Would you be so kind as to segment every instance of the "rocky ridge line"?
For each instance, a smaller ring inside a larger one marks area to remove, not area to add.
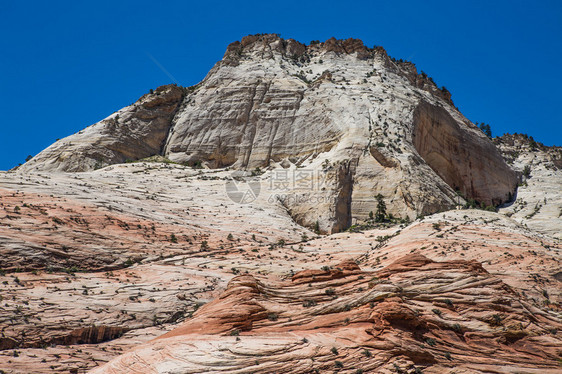
[[[293,185],[278,193],[269,190],[301,226],[318,226],[322,232],[336,232],[368,220],[370,213],[377,209],[376,194],[384,196],[388,210],[393,216],[408,219],[449,209],[471,198],[490,207],[512,200],[518,180],[489,139],[454,107],[448,98],[407,63],[391,60],[380,46],[371,50],[358,40],[338,41],[334,39],[308,46],[270,34],[246,37],[228,47],[224,58],[215,65],[201,83],[189,89],[167,86],[103,121],[56,143],[21,167],[18,172],[65,171],[85,171],[128,159],[135,160],[156,154],[164,156],[176,163],[220,169],[227,168],[250,171],[268,171],[262,178],[271,181],[282,172],[297,174],[301,169],[310,173],[310,188]],[[150,109],[146,100],[160,103],[163,97],[166,101]]]

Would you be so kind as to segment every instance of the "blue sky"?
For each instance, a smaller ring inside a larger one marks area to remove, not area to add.
[[[362,39],[367,46],[382,45],[392,57],[410,60],[434,79],[439,86],[444,85],[452,92],[454,102],[470,120],[489,123],[495,135],[507,132],[523,132],[548,145],[562,145],[562,1],[333,1],[246,1],[237,3],[232,1],[197,2],[189,1],[56,1],[44,2],[0,0],[0,132],[0,170],[6,170],[24,161],[27,155],[34,155],[55,141],[102,119],[113,112],[133,102],[150,89],[174,81],[186,87],[199,82],[222,56],[228,44],[248,34],[272,32],[307,43],[319,39],[356,37]]]

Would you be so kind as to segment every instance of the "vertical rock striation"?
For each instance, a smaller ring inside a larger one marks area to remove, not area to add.
[[[322,232],[342,231],[352,224],[365,221],[376,208],[375,195],[383,194],[389,212],[397,217],[410,218],[451,208],[460,201],[456,191],[481,203],[496,205],[508,201],[515,193],[517,178],[490,141],[454,107],[449,91],[436,86],[432,79],[418,72],[412,63],[390,58],[382,47],[368,48],[358,39],[337,40],[332,39],[307,45],[272,34],[248,36],[229,45],[223,59],[215,65],[200,84],[185,90],[171,86],[158,88],[155,95],[146,95],[136,103],[79,133],[54,144],[22,167],[22,171],[38,170],[83,171],[110,164],[160,154],[175,162],[212,168],[287,170],[303,169],[319,174],[314,177],[323,181],[323,189],[306,191],[293,189],[286,191],[284,204],[298,223],[308,226],[318,223]]]

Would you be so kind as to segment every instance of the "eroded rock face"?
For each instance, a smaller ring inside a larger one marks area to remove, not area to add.
[[[335,137],[338,133],[325,126],[326,121],[321,113],[310,115],[312,102],[307,102],[301,110],[304,91],[304,86],[295,80],[287,85],[277,85],[269,79],[249,74],[239,81],[223,87],[223,77],[207,77],[208,86],[199,89],[197,93],[179,114],[168,140],[164,151],[167,157],[178,162],[192,163],[202,161],[214,168],[229,166],[251,169],[268,166],[270,161],[281,161],[285,158],[301,158],[310,154],[327,150],[335,143]],[[228,74],[229,67],[225,67],[220,73]]]
[[[453,189],[460,192],[464,197],[495,206],[507,201],[511,201],[515,193],[515,187],[517,183],[517,177],[514,171],[510,169],[503,159],[500,153],[484,134],[469,123],[464,123],[464,128],[443,108],[421,101],[414,113],[414,126],[413,141],[415,148],[428,165]]]
[[[521,182],[518,188],[516,199],[512,203],[506,204],[500,208],[500,212],[514,219],[519,222],[524,223],[533,229],[562,240],[562,196],[560,192],[562,185],[562,147],[554,146],[548,147],[534,141],[532,137],[520,134],[506,134],[501,137],[495,138],[494,141],[511,167],[518,172],[521,178]]]
[[[332,371],[337,360],[343,364],[342,372],[357,373],[368,349],[373,357],[366,361],[365,372],[395,373],[395,363],[404,371],[419,368],[428,373],[452,373],[459,366],[468,372],[501,372],[503,363],[513,372],[552,371],[552,347],[560,347],[561,242],[525,227],[543,227],[548,207],[528,219],[518,211],[513,220],[499,213],[476,210],[454,210],[426,217],[405,227],[398,226],[323,236],[295,224],[282,206],[260,194],[253,204],[240,205],[230,200],[223,190],[229,172],[156,162],[118,164],[91,172],[27,174],[0,171],[0,284],[2,292],[0,351],[0,369],[7,373],[85,372],[114,359],[122,364],[132,356],[115,358],[129,351],[137,362],[128,370],[166,370],[168,356],[186,358],[186,368],[195,372],[279,372],[319,367],[321,372]],[[548,163],[530,178],[537,187],[546,175]],[[345,174],[344,165],[332,165],[330,172]],[[536,353],[533,363],[529,361],[529,349]],[[239,329],[240,342],[230,333]]]
[[[435,262],[420,254],[411,254],[376,272],[363,271],[353,262],[345,262],[330,269],[297,273],[292,280],[274,284],[260,281],[249,275],[234,278],[220,297],[198,311],[193,319],[152,341],[137,347],[92,372],[97,373],[157,373],[162,371],[188,373],[213,372],[269,373],[273,372],[298,373],[334,370],[384,373],[393,371],[449,372],[463,370],[470,372],[524,372],[540,368],[545,374],[559,371],[558,355],[561,342],[556,332],[545,335],[544,331],[562,327],[558,318],[532,305],[500,280],[490,275],[478,262],[462,261]]]
[[[111,164],[122,163],[128,160],[137,160],[160,153],[164,142],[168,134],[172,119],[184,95],[183,89],[172,85],[160,87],[150,94],[146,94],[131,106],[124,108],[101,121],[75,134],[58,141],[43,151],[20,168],[23,172],[36,171],[55,171],[80,172],[100,168]]]
[[[419,74],[412,63],[392,60],[381,47],[368,48],[358,39],[334,40],[307,45],[268,34],[248,36],[229,45],[223,59],[214,66],[202,82],[183,93],[179,88],[171,86],[159,89],[160,95],[148,95],[132,106],[122,110],[118,121],[112,116],[78,134],[56,143],[22,167],[21,171],[40,170],[82,171],[107,164],[159,154],[179,163],[202,165],[207,168],[266,169],[270,171],[265,177],[270,179],[276,171],[301,169],[312,172],[312,185],[322,184],[322,188],[301,189],[289,186],[279,199],[299,224],[310,227],[317,226],[323,232],[336,232],[365,221],[377,206],[374,196],[380,193],[384,196],[388,211],[396,217],[411,218],[448,209],[460,202],[454,189],[485,204],[498,204],[509,200],[516,188],[516,178],[489,141],[455,108],[446,89],[440,89],[425,74]]]
[[[318,225],[323,232],[336,232],[367,219],[370,211],[376,211],[375,194],[384,195],[389,212],[396,216],[411,218],[449,208],[465,201],[457,197],[455,190],[466,191],[464,196],[489,205],[507,201],[514,195],[517,182],[515,174],[507,166],[491,142],[453,107],[448,91],[439,89],[425,76],[417,74],[414,64],[390,60],[383,48],[369,49],[356,39],[338,41],[334,39],[305,46],[293,40],[285,41],[273,35],[247,37],[229,46],[223,60],[215,66],[178,114],[164,151],[167,157],[178,162],[196,163],[200,161],[212,168],[227,166],[250,169],[268,167],[274,169],[295,167],[318,172],[312,179],[317,184],[322,180],[325,190],[305,191],[291,188],[283,203],[298,223],[310,227]],[[433,127],[415,124],[435,121],[442,125],[442,137],[422,142]],[[349,174],[342,179],[341,167],[349,169]],[[445,162],[441,166],[435,157],[438,153]]]

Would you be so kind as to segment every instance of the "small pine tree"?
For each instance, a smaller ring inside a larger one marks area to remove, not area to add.
[[[383,199],[383,197],[380,193],[375,196],[375,197],[377,201],[377,209],[375,215],[375,221],[378,222],[384,222],[386,219],[387,214],[386,209],[386,205]]]
[[[529,142],[530,148],[533,152],[534,151],[537,149],[537,144],[533,137],[531,136],[529,138]]]
[[[491,139],[492,137],[492,133],[490,125],[482,122],[483,123],[480,123],[479,127],[484,134]]]

